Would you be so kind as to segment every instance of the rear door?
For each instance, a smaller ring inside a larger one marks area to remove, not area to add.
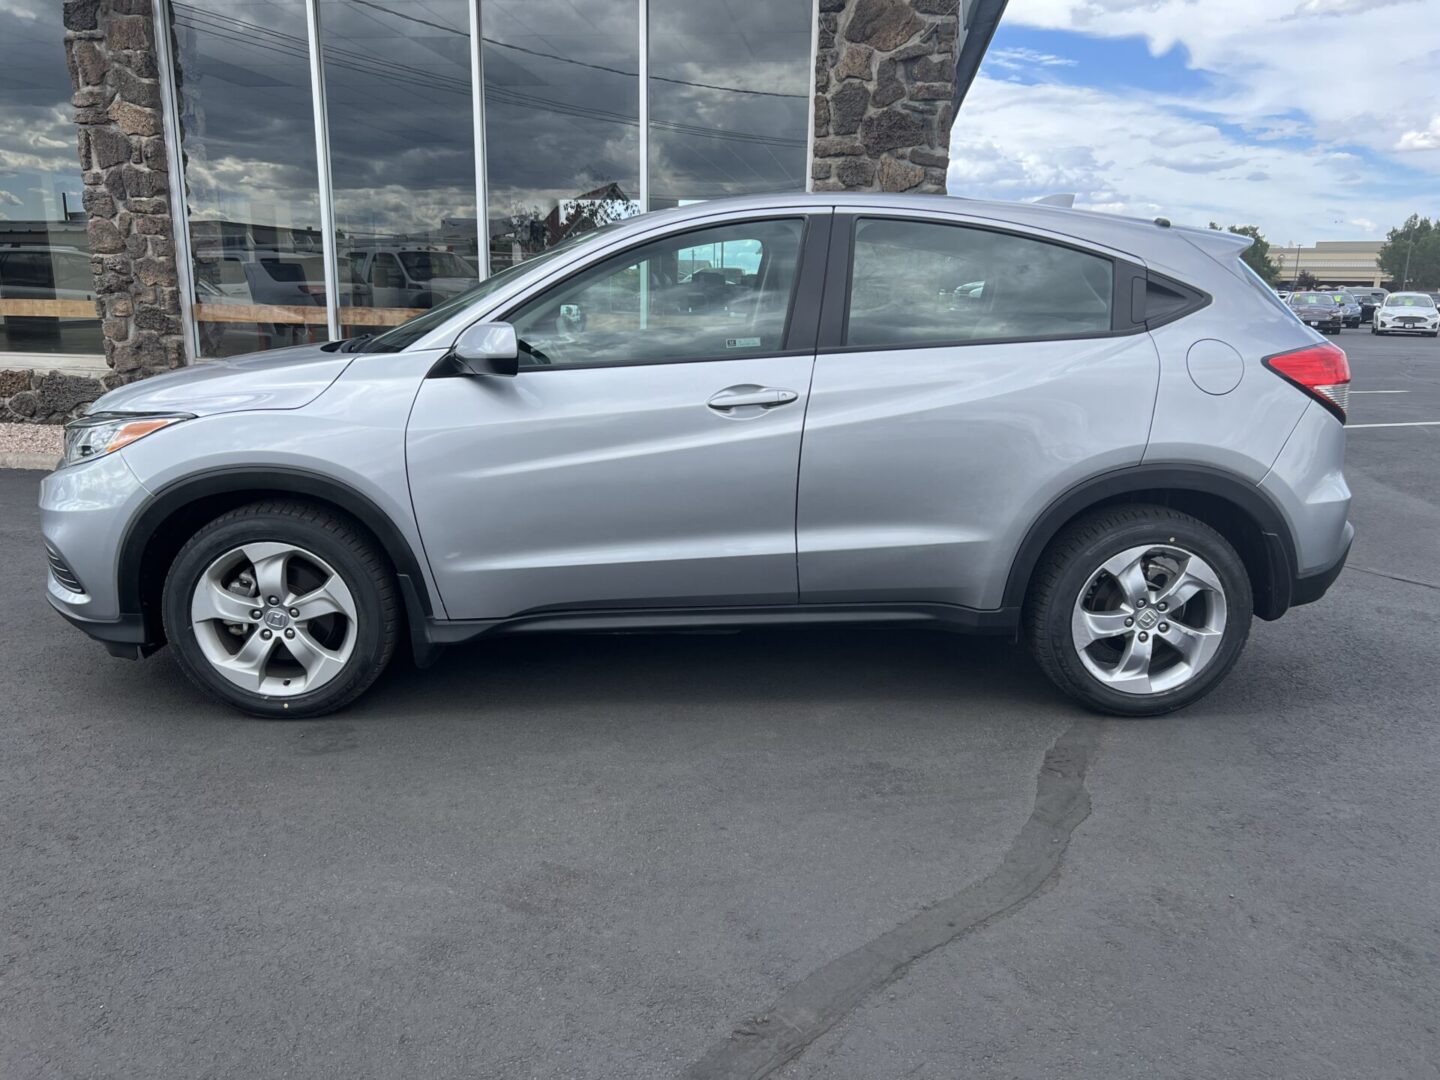
[[[1158,385],[1158,356],[1148,334],[1127,326],[1130,263],[1043,233],[1004,230],[984,222],[897,213],[883,216],[837,214],[800,470],[797,533],[801,602],[943,602],[982,610],[999,607],[1011,559],[1025,531],[1047,503],[1082,478],[1142,460]],[[1119,295],[1126,295],[1126,319],[1115,314]]]
[[[446,609],[453,619],[501,618],[528,612],[588,608],[795,604],[797,596],[794,522],[801,430],[811,374],[829,208],[823,214],[797,211],[680,230],[580,270],[507,314],[524,345],[517,377],[431,377],[421,386],[407,430],[407,462],[417,520]]]

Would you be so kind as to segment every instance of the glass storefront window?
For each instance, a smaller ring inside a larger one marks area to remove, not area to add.
[[[66,69],[61,5],[51,0],[8,0],[3,6],[4,33],[0,33],[0,198],[0,352],[89,354],[102,352],[100,324],[96,314],[75,126],[71,123],[71,89]]]
[[[177,46],[176,81],[184,152],[200,356],[220,356],[323,339],[328,336],[307,30],[303,3],[285,0],[171,0]]]
[[[347,336],[397,324],[473,286],[479,278],[479,237],[476,204],[469,19],[471,0],[321,0],[319,24],[325,78],[339,281],[340,318]]]
[[[319,42],[309,40],[306,0],[168,0],[176,35],[175,77],[184,157],[200,354],[214,356],[323,339],[332,308],[346,335],[379,331],[442,303],[486,275],[520,263],[572,237],[639,213],[642,165],[648,164],[651,209],[736,194],[805,189],[813,6],[810,0],[649,0],[649,161],[641,163],[639,4],[622,0],[317,0]],[[323,62],[330,191],[320,191],[309,58],[316,47]],[[479,16],[486,146],[475,147],[472,16]],[[321,201],[334,209],[335,295],[327,295]],[[476,160],[484,160],[487,205],[476,206]]]
[[[638,66],[638,7],[634,0],[485,0],[482,6],[483,59],[488,183],[488,223],[492,272],[505,268],[582,231],[639,213]]]
[[[745,194],[805,190],[811,84],[812,4],[793,0],[727,0],[723,3],[691,0],[649,0],[650,209],[661,209],[689,201]]]

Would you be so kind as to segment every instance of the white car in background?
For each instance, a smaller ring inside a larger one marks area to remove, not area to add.
[[[1431,295],[1419,292],[1396,292],[1388,295],[1381,306],[1376,309],[1372,324],[1372,334],[1382,335],[1393,333],[1420,333],[1433,338],[1440,334],[1440,314]]]

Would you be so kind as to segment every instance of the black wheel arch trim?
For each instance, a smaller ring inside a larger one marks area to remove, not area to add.
[[[419,558],[391,518],[366,495],[331,477],[303,469],[281,466],[236,466],[209,470],[180,478],[156,492],[130,524],[122,541],[117,572],[117,587],[120,612],[135,615],[141,614],[141,572],[146,549],[164,520],[199,499],[251,490],[263,493],[267,497],[291,495],[320,499],[341,508],[373,533],[399,575],[409,578],[409,590],[421,613],[428,618],[434,611]]]
[[[1224,499],[1249,517],[1261,534],[1268,579],[1268,595],[1255,595],[1256,614],[1265,619],[1279,618],[1291,605],[1297,562],[1292,532],[1277,505],[1256,483],[1220,468],[1172,463],[1158,463],[1121,467],[1081,481],[1051,502],[1032,523],[1011,564],[1002,602],[1006,607],[1021,607],[1042,554],[1066,522],[1092,507],[1125,495],[1167,490],[1196,493]]]

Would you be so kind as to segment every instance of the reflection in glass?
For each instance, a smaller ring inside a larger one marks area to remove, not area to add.
[[[342,320],[347,335],[399,322],[474,285],[479,276],[468,0],[321,0],[320,34],[325,76]]]
[[[809,0],[649,0],[650,208],[672,207],[686,201],[752,193],[803,191],[806,183],[812,5]]]
[[[75,129],[70,122],[70,84],[66,73],[61,5],[51,0],[9,0],[0,7],[0,212],[0,352],[99,353],[102,348],[88,248]]]
[[[529,257],[570,236],[638,212],[638,7],[634,0],[486,0],[482,7],[483,55],[491,265],[494,272]]]
[[[176,79],[183,140],[201,356],[217,356],[325,339],[327,319],[304,4],[287,0],[171,0],[177,46]]]
[[[1048,338],[1104,333],[1110,331],[1114,266],[1105,258],[1043,241],[982,229],[925,222],[862,219],[856,227],[845,342],[850,345],[880,347],[1000,340]]]
[[[511,319],[522,342],[522,364],[533,367],[572,364],[667,362],[769,354],[782,349],[804,224],[798,220],[767,220],[716,227],[664,238],[581,274],[532,302]]]

